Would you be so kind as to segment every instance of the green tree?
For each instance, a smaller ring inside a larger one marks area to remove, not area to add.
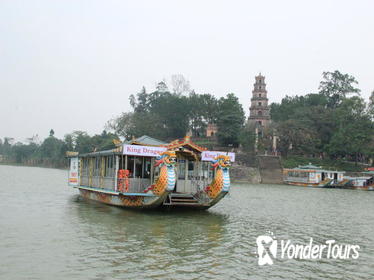
[[[328,146],[328,152],[331,158],[336,158],[340,157],[343,158],[348,156],[357,163],[359,160],[363,160],[371,153],[370,146],[374,133],[374,126],[369,114],[365,112],[366,105],[363,99],[357,96],[344,99],[339,107],[334,111],[334,119],[336,122],[336,129]]]
[[[218,105],[218,111],[217,124],[218,130],[217,135],[219,143],[226,146],[231,145],[237,148],[240,142],[239,136],[243,127],[245,117],[243,109],[237,98],[233,93],[230,93],[225,97],[220,98]]]
[[[254,151],[256,137],[255,132],[251,126],[247,125],[240,131],[239,138],[240,143],[242,146],[243,151],[253,153]]]
[[[56,160],[60,159],[64,156],[63,153],[62,149],[63,145],[64,144],[62,140],[58,139],[52,135],[50,132],[50,136],[46,138],[43,142],[40,147],[40,155],[42,158],[46,158],[52,160]]]
[[[372,119],[373,121],[374,119],[374,92],[373,90],[369,98],[368,108],[368,112]]]
[[[16,162],[19,163],[25,163],[27,160],[32,158],[37,153],[38,149],[39,148],[37,144],[33,143],[27,145],[17,142],[12,148],[13,157],[14,157]]]
[[[93,144],[92,145],[91,137],[86,133],[88,132],[80,131],[74,131],[72,134],[72,136],[74,140],[75,151],[76,151],[82,154],[83,153],[93,152],[95,148]]]
[[[105,127],[110,130],[114,131],[114,133],[126,139],[126,140],[130,140],[132,136],[133,134],[134,136],[135,124],[135,113],[131,112],[126,112],[124,113],[123,113],[119,116],[108,121]]]
[[[276,130],[279,135],[278,147],[281,153],[286,156],[291,152],[293,154],[313,154],[318,151],[316,147],[319,145],[319,140],[316,136],[316,132],[312,130],[307,128],[300,122],[297,120],[291,119],[286,121],[280,122],[276,124]]]
[[[352,94],[359,94],[361,90],[354,86],[358,84],[358,83],[354,77],[348,74],[343,74],[336,70],[337,71],[331,72],[323,72],[323,78],[324,80],[320,82],[319,92],[324,95],[328,98],[328,106],[331,108],[335,108],[341,103],[343,99]]]

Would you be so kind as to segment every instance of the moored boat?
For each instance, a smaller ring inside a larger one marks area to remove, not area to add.
[[[235,158],[235,154],[215,151],[209,151],[204,147],[197,145],[188,137],[168,143],[147,136],[143,136],[122,144],[115,149],[84,154],[68,153],[70,162],[69,185],[78,188],[82,197],[112,205],[130,208],[158,208],[156,207],[206,209],[216,204],[227,194],[230,188],[230,181],[229,170],[231,163]]]
[[[349,180],[349,183],[343,188],[351,189],[362,190],[366,190],[373,191],[374,189],[374,176],[368,176],[364,174],[363,175],[363,176],[354,177],[350,176],[345,176],[344,178],[348,180]]]
[[[341,187],[349,183],[349,179],[344,179],[344,171],[335,171],[322,169],[321,167],[308,164],[310,165],[301,166],[291,169],[283,169],[283,179],[286,184],[299,186],[327,188]]]

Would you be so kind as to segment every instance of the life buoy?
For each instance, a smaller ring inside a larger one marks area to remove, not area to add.
[[[129,170],[119,169],[121,170],[118,170],[118,177],[117,183],[118,191],[121,192],[128,192],[129,188],[129,174],[130,174]]]
[[[128,192],[129,190],[129,174],[130,174],[129,170],[124,170],[124,178],[125,188],[125,192]]]
[[[120,169],[119,171],[118,169],[118,182],[117,184],[119,192],[124,192],[124,183],[125,171],[124,169]]]

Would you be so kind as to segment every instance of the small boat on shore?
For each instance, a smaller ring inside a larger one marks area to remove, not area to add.
[[[229,168],[235,159],[235,154],[215,151],[207,151],[207,149],[192,142],[188,135],[183,139],[166,143],[147,136],[141,137],[121,144],[115,149],[84,154],[67,153],[70,162],[69,179],[69,185],[78,189],[82,197],[108,204],[122,207],[143,209],[161,207],[174,208],[208,209],[217,203],[228,193],[230,186]]]
[[[310,187],[331,188],[342,187],[349,183],[349,180],[344,178],[344,171],[335,171],[322,169],[321,167],[308,164],[310,165],[301,166],[291,169],[283,169],[283,177],[284,183],[291,185]]]

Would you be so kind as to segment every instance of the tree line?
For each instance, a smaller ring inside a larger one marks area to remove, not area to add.
[[[336,71],[323,73],[318,92],[304,95],[287,96],[278,103],[272,103],[270,107],[271,124],[268,128],[258,130],[259,134],[255,135],[255,129],[247,124],[243,108],[235,94],[230,93],[220,99],[209,93],[199,94],[191,89],[188,81],[181,75],[173,75],[171,83],[171,91],[164,80],[157,84],[155,91],[149,92],[143,87],[138,93],[130,95],[129,101],[132,109],[108,121],[103,132],[92,136],[83,131],[78,131],[65,135],[63,139],[56,138],[52,129],[49,136],[40,143],[30,140],[28,144],[12,143],[11,138],[0,139],[0,156],[8,161],[34,165],[63,166],[66,151],[75,151],[82,153],[114,148],[113,140],[123,139],[127,140],[144,135],[168,141],[183,137],[190,132],[195,139],[205,139],[207,124],[215,124],[218,130],[214,142],[216,146],[232,148],[252,156],[254,155],[255,142],[259,153],[273,152],[273,137],[277,138],[277,148],[283,157],[294,155],[318,158],[340,159],[359,162],[370,162],[374,156],[374,91],[367,103],[360,95],[357,81],[353,76]]]
[[[353,76],[337,71],[323,73],[323,79],[320,83],[319,91],[301,96],[287,96],[279,103],[271,103],[271,113],[272,125],[267,134],[279,136],[278,147],[283,156],[294,155],[334,159],[340,159],[358,162],[370,162],[374,156],[374,91],[368,103],[360,96],[360,91],[357,80]]]
[[[185,92],[184,94],[174,91],[169,91],[165,82],[159,82],[155,91],[148,93],[144,87],[139,93],[130,96],[131,112],[125,112],[107,123],[107,128],[125,139],[129,139],[134,136],[147,135],[156,138],[166,140],[172,140],[184,137],[187,133],[191,133],[193,137],[200,138],[205,137],[208,124],[213,124],[217,126],[218,130],[216,135],[219,143],[224,146],[229,146],[238,147],[240,144],[241,132],[244,126],[245,116],[243,108],[235,94],[230,93],[225,96],[218,99],[213,95],[209,94],[198,94],[193,90]]]
[[[115,147],[113,139],[119,140],[115,134],[106,132],[105,130],[100,134],[89,136],[85,131],[78,131],[65,135],[63,139],[59,139],[54,136],[54,130],[51,129],[48,137],[40,143],[32,138],[30,138],[28,144],[20,143],[22,142],[12,143],[14,139],[7,137],[0,141],[0,161],[7,163],[31,165],[51,167],[66,167],[66,160],[65,156],[67,151],[76,151],[80,153],[86,153],[98,150],[110,149]]]

